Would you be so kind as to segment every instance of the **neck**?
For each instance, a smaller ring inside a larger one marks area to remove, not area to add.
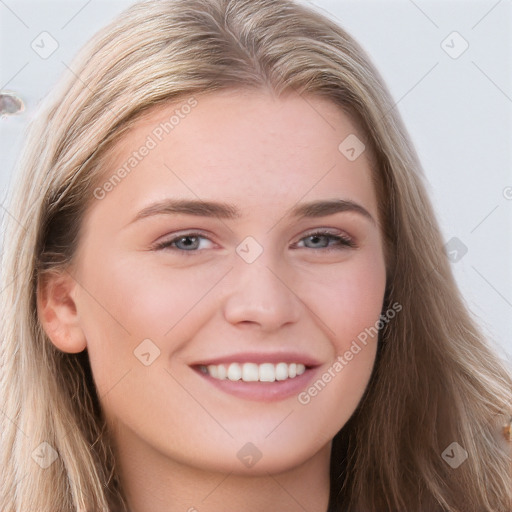
[[[116,461],[122,487],[126,496],[129,512],[222,512],[236,510],[240,512],[265,512],[272,510],[327,512],[329,497],[329,471],[331,443],[326,445],[309,459],[286,471],[247,476],[233,472],[225,473],[205,470],[175,461],[150,447],[130,432],[121,430],[116,437]]]

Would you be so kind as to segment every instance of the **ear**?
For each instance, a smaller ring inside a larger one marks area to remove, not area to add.
[[[37,308],[39,319],[44,330],[54,345],[63,352],[76,353],[83,351],[87,345],[85,336],[80,324],[75,299],[78,284],[67,271],[46,274],[39,278],[37,290]]]

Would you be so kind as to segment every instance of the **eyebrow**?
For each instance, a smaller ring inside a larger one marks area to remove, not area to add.
[[[150,205],[141,210],[129,224],[148,217],[162,214],[173,215],[182,214],[203,217],[214,217],[222,219],[236,219],[242,216],[240,210],[234,205],[221,202],[184,199],[175,199],[169,198]],[[359,214],[376,225],[376,221],[368,211],[362,206],[354,201],[342,199],[331,199],[329,200],[319,200],[300,204],[294,207],[288,215],[297,218],[313,218],[326,216],[342,212],[351,212]]]

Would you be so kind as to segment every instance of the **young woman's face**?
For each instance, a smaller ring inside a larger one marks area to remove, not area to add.
[[[377,336],[359,336],[378,322],[382,307],[386,277],[382,240],[378,225],[377,204],[367,152],[361,153],[356,130],[347,116],[327,100],[293,95],[278,99],[265,92],[229,92],[194,97],[154,110],[127,132],[112,153],[110,167],[95,192],[96,200],[84,219],[74,274],[77,284],[74,297],[101,403],[121,449],[207,469],[260,474],[292,468],[321,452],[328,453],[329,443],[353,413],[369,381],[376,354]]]

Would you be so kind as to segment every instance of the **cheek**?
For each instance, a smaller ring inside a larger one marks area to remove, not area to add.
[[[206,273],[187,268],[178,269],[164,266],[163,260],[156,261],[149,255],[136,255],[128,257],[110,258],[115,261],[104,260],[95,267],[91,265],[87,271],[86,280],[93,291],[91,295],[99,302],[110,316],[110,324],[114,320],[123,325],[132,337],[161,337],[199,303],[201,299],[216,280],[217,271]]]
[[[386,280],[385,264],[377,251],[376,254],[363,255],[348,261],[319,270],[314,278],[303,279],[302,296],[308,298],[308,304],[324,326],[323,330],[332,341],[337,354],[341,354],[347,350],[354,339],[366,332],[378,322],[382,309]]]
[[[359,403],[368,384],[374,365],[377,347],[378,333],[377,325],[382,309],[386,279],[385,266],[382,258],[371,256],[367,258],[356,258],[324,273],[318,273],[316,281],[307,280],[309,291],[304,290],[305,295],[311,298],[308,305],[321,319],[318,323],[329,338],[333,350],[332,359],[322,369],[317,379],[299,395],[298,402],[307,410],[317,410],[314,421],[320,432],[334,434],[336,430],[347,422]],[[322,411],[330,411],[329,415],[322,414]]]
[[[134,352],[144,340],[149,339],[162,351],[175,352],[194,335],[195,317],[199,320],[199,315],[205,315],[201,307],[207,294],[223,275],[224,269],[220,268],[198,271],[191,267],[179,269],[167,267],[160,262],[150,262],[139,255],[135,257],[106,257],[100,262],[90,258],[80,279],[87,284],[80,301],[82,324],[86,335],[90,360],[99,386],[108,388],[120,374],[137,362]]]

